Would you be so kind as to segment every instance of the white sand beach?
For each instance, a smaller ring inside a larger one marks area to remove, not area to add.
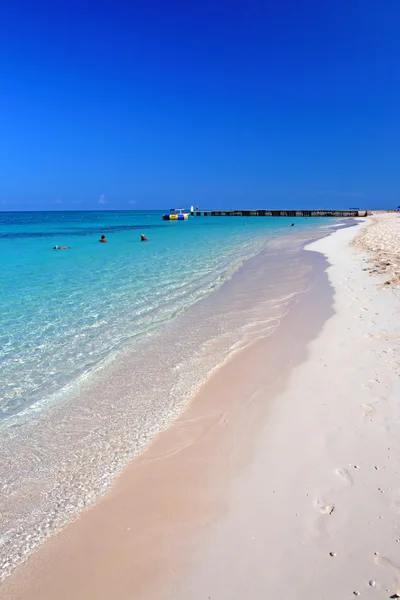
[[[237,352],[204,384],[187,411],[123,472],[109,494],[36,551],[0,586],[0,598],[10,600],[189,600],[255,600],[297,598],[304,600],[335,600],[358,596],[383,599],[400,595],[400,406],[399,215],[381,214],[365,220],[357,227],[342,229],[310,245],[307,250],[324,255],[330,263],[327,272],[334,295],[333,315],[326,279],[316,277],[307,302],[299,302],[274,334]]]
[[[372,598],[388,598],[400,593],[400,493],[398,482],[400,463],[400,315],[399,292],[372,266],[380,262],[394,264],[391,281],[397,281],[400,217],[386,213],[373,218],[360,232],[348,228],[309,246],[309,250],[325,253],[331,265],[327,272],[335,291],[335,315],[326,323],[322,332],[310,345],[308,359],[291,373],[285,391],[275,398],[262,434],[258,438],[252,463],[234,482],[229,512],[217,525],[204,546],[196,553],[191,571],[173,598],[280,598],[323,599],[332,600],[360,595]],[[355,233],[359,233],[355,245],[350,245]]]

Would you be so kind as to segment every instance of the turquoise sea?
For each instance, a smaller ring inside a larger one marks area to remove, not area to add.
[[[307,292],[313,268],[311,253],[301,250],[306,241],[325,234],[339,223],[333,219],[212,217],[189,217],[189,221],[163,222],[162,211],[103,211],[95,212],[38,212],[0,213],[0,319],[0,479],[3,488],[0,503],[0,581],[43,541],[103,494],[124,466],[183,410],[201,383],[232,354],[256,339],[270,334],[300,295]],[[68,245],[69,250],[53,250],[54,245]],[[107,245],[98,242],[102,233],[109,239]],[[140,234],[145,234],[149,242],[140,242]]]
[[[3,420],[25,410],[99,364],[103,359],[148,331],[174,317],[227,279],[238,263],[260,251],[268,238],[288,229],[290,219],[251,218],[247,220],[235,217],[194,217],[185,222],[166,222],[161,220],[162,212],[100,212],[34,212],[0,213],[0,248],[2,259],[0,275],[1,353],[0,414]],[[297,221],[296,226],[312,228],[314,219]],[[67,245],[70,250],[52,251],[54,245]],[[101,234],[106,234],[108,244],[98,243]],[[141,232],[148,237],[149,243],[140,243]]]

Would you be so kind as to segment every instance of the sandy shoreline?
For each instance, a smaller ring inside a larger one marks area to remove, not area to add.
[[[274,404],[255,447],[251,464],[239,474],[230,493],[230,510],[220,521],[193,558],[193,566],[184,580],[170,597],[175,600],[208,598],[290,598],[334,600],[358,595],[385,598],[400,594],[399,535],[400,495],[398,485],[398,472],[400,464],[399,355],[400,324],[398,291],[393,287],[382,290],[383,277],[368,275],[370,257],[348,246],[356,231],[344,230],[311,245],[310,249],[325,253],[332,265],[328,270],[329,279],[335,290],[335,315],[327,321],[321,333],[310,345],[308,359],[291,372],[285,391],[274,398]],[[391,260],[395,260],[398,219],[393,215],[385,215],[363,229],[360,242],[367,251],[373,251],[368,240],[384,237]]]
[[[400,417],[396,396],[400,391],[398,382],[399,338],[398,292],[393,285],[382,291],[383,275],[370,276],[368,258],[350,245],[356,230],[345,229],[313,244],[311,248],[329,257],[329,281],[335,291],[335,311],[333,315],[324,258],[318,254],[320,265],[307,300],[297,302],[277,332],[234,355],[201,389],[192,405],[142,456],[128,467],[112,490],[103,500],[39,549],[0,587],[0,598],[15,599],[152,599],[243,598],[288,597],[335,599],[349,597],[356,591],[384,598],[400,591],[396,529],[400,511],[400,496],[396,482],[400,444]],[[384,226],[392,231],[398,217],[384,215],[363,233]]]
[[[276,328],[297,297],[307,290],[314,267],[312,256],[303,250],[304,244],[326,232],[317,228],[300,227],[287,234],[266,239],[262,251],[235,268],[220,287],[164,326],[157,329],[142,342],[120,352],[97,372],[76,382],[75,389],[67,389],[63,398],[45,410],[39,407],[37,418],[7,421],[0,434],[0,478],[2,485],[0,508],[0,583],[47,539],[67,525],[85,509],[93,505],[111,489],[115,479],[132,460],[141,454],[158,433],[167,429],[189,404],[197,390],[233,353],[257,339],[267,336]]]

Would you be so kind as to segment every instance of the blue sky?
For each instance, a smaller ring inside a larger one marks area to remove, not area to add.
[[[207,1],[156,2],[152,0],[118,2],[15,2],[0,3],[0,210],[141,209],[197,204],[203,207],[347,207],[351,206],[388,207],[400,204],[400,68],[400,4],[397,0]]]

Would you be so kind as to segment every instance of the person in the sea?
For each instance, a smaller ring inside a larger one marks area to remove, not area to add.
[[[141,234],[141,240],[142,242],[147,241],[148,241],[147,237],[143,234]]]
[[[294,223],[292,223],[291,226],[292,228],[294,225]]]
[[[99,242],[103,243],[107,243],[107,238],[106,240],[105,235],[101,235],[101,237],[99,241]]]
[[[62,250],[69,249],[69,247],[64,245],[62,246],[55,245],[57,246],[53,247],[53,250]]]

